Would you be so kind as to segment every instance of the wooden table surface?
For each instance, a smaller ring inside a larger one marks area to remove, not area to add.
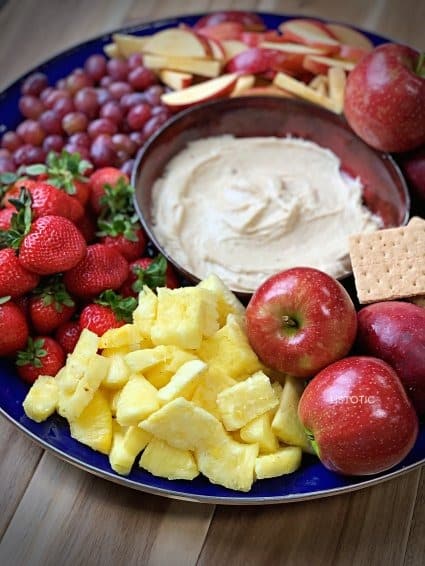
[[[138,564],[142,565],[247,565],[274,564],[315,565],[408,565],[425,564],[425,467],[378,486],[346,495],[307,502],[271,506],[227,507],[181,502],[145,494],[109,483],[61,461],[38,447],[2,417],[0,432],[0,565],[5,566]],[[414,0],[357,0],[350,2],[338,0],[234,1],[226,0],[15,0],[0,1],[0,89],[24,72],[58,51],[117,27],[167,16],[228,8],[314,15],[355,24],[424,50],[425,3]]]

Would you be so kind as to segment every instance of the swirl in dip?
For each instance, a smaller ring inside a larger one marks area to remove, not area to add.
[[[351,178],[340,169],[340,161],[334,153],[312,142],[294,138],[261,137],[237,138],[230,136],[216,136],[192,142],[169,162],[162,177],[156,181],[153,190],[153,217],[155,234],[159,242],[180,265],[201,279],[214,271],[234,291],[253,292],[267,277],[281,270],[295,266],[311,266],[338,277],[350,270],[348,251],[348,238],[350,234],[376,230],[381,226],[380,219],[372,214],[362,203],[362,186],[360,180]]]

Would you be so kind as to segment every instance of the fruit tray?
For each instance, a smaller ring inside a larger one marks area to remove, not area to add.
[[[29,386],[18,378],[12,364],[2,358],[0,362],[1,385],[0,392],[0,412],[21,431],[42,447],[64,460],[86,471],[113,482],[135,489],[163,496],[191,501],[225,504],[269,504],[303,500],[344,493],[367,487],[398,476],[420,466],[425,463],[425,425],[421,425],[416,444],[404,461],[390,471],[366,477],[346,477],[329,472],[316,457],[304,454],[302,467],[292,474],[278,478],[256,481],[249,493],[236,492],[210,483],[207,479],[200,476],[192,481],[175,480],[171,481],[157,477],[135,466],[128,477],[119,476],[110,469],[107,456],[92,450],[70,437],[67,421],[56,415],[41,423],[34,422],[25,415],[22,405]],[[40,71],[46,74],[52,84],[81,65],[92,54],[102,52],[104,46],[111,41],[111,33],[76,46],[55,56],[29,73]],[[20,119],[18,104],[21,82],[26,77],[21,77],[0,95],[0,123],[3,130],[16,128]],[[117,31],[139,35],[148,35],[165,28],[184,24],[193,25],[203,14],[157,21]],[[267,27],[275,30],[281,22],[296,16],[267,13],[260,13]],[[363,31],[375,45],[385,42],[385,38]]]

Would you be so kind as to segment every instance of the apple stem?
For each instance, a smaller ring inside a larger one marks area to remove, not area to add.
[[[421,52],[423,53],[420,53],[415,71],[417,75],[421,77],[425,77],[425,52]]]
[[[297,327],[298,325],[296,321],[292,318],[287,315],[284,315],[282,318],[285,327]]]

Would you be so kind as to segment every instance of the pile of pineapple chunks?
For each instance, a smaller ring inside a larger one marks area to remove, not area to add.
[[[88,330],[83,331],[73,353],[69,354],[65,365],[55,377],[41,375],[32,386],[23,404],[27,416],[40,423],[56,411],[69,422],[71,436],[86,445],[109,456],[110,465],[117,474],[128,475],[140,453],[139,466],[155,475],[173,480],[191,480],[201,473],[212,482],[234,490],[248,492],[255,480],[293,473],[300,465],[303,450],[310,451],[309,443],[296,414],[302,387],[300,381],[290,377],[276,376],[262,365],[249,344],[244,330],[245,308],[217,276],[211,275],[196,286],[176,289],[158,288],[156,294],[146,286],[141,292],[132,323],[108,331],[100,338]]]

